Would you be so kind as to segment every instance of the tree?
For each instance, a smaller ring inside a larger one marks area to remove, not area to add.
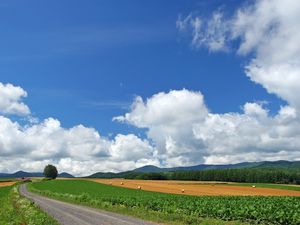
[[[58,175],[58,172],[56,167],[55,166],[48,164],[50,165],[47,165],[44,169],[44,176],[47,178],[55,179]]]

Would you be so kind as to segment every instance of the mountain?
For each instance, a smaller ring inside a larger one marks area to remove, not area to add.
[[[42,172],[28,172],[22,171],[18,171],[14,173],[9,174],[11,173],[0,173],[0,178],[13,178],[30,177],[44,177],[44,176]],[[68,178],[75,177],[72,175],[64,172],[58,175],[58,177],[61,177]]]
[[[106,173],[100,172],[93,174],[87,177],[98,178],[116,178],[129,177],[135,175],[139,173],[157,173],[162,172],[185,171],[196,171],[203,170],[226,169],[238,169],[247,168],[270,169],[274,168],[278,169],[282,169],[295,170],[300,171],[300,161],[287,161],[281,160],[279,161],[273,161],[251,162],[246,162],[234,164],[214,165],[206,164],[202,164],[194,166],[182,167],[162,168],[151,165],[147,165],[133,170],[117,173],[108,172]]]
[[[58,177],[63,178],[74,178],[74,176],[68,173],[64,172],[63,172],[59,174]]]
[[[269,161],[265,161],[263,162],[259,165],[255,166],[255,168],[278,168],[283,169],[296,170],[300,171],[300,161],[290,161],[280,160],[278,161],[272,161],[274,162]]]
[[[142,167],[141,167],[134,170],[132,171],[137,172],[142,172],[146,173],[147,172],[165,172],[169,169],[167,168],[161,168],[151,165],[147,165]]]
[[[202,164],[194,166],[182,167],[162,168],[150,165],[141,167],[134,170],[133,171],[137,172],[141,172],[145,173],[150,172],[162,172],[181,171],[196,171],[201,170],[220,169],[224,169],[243,168],[248,168],[258,166],[259,166],[264,162],[244,162],[242,163],[234,164],[216,165]]]

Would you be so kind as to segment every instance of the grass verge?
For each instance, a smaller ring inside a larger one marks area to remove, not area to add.
[[[0,224],[3,225],[59,225],[54,219],[50,217],[45,213],[40,210],[36,205],[29,200],[21,196],[20,196],[17,185],[13,185],[15,186],[3,187],[0,188]]]

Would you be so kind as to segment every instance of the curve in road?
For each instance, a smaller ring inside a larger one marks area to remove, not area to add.
[[[62,225],[154,225],[155,223],[145,221],[134,218],[113,213],[82,206],[76,205],[55,200],[40,196],[36,194],[32,193],[28,191],[25,184],[21,184],[20,187],[20,193],[25,197],[31,200],[37,204],[40,208],[53,217]]]

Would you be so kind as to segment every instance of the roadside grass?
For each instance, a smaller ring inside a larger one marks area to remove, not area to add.
[[[248,223],[253,224],[300,224],[300,197],[274,197],[252,196],[189,196],[161,193],[139,190],[130,189],[97,183],[91,181],[73,180],[57,180],[53,181],[39,182],[29,184],[29,189],[34,192],[53,198],[65,201],[89,206],[115,212],[135,216],[147,220],[155,221],[161,223],[174,224],[244,224]]]
[[[59,225],[56,221],[43,212],[29,200],[21,196],[20,196],[17,185],[12,185],[14,186],[2,187],[0,189],[0,224],[3,225],[21,225],[19,224],[26,225]]]
[[[258,188],[267,188],[280,189],[287,190],[300,191],[300,185],[296,186],[281,184],[277,184],[259,183],[228,183],[224,185],[230,186],[243,186],[250,187],[254,186]],[[218,185],[217,183],[216,185]],[[225,184],[221,184],[223,185]]]

